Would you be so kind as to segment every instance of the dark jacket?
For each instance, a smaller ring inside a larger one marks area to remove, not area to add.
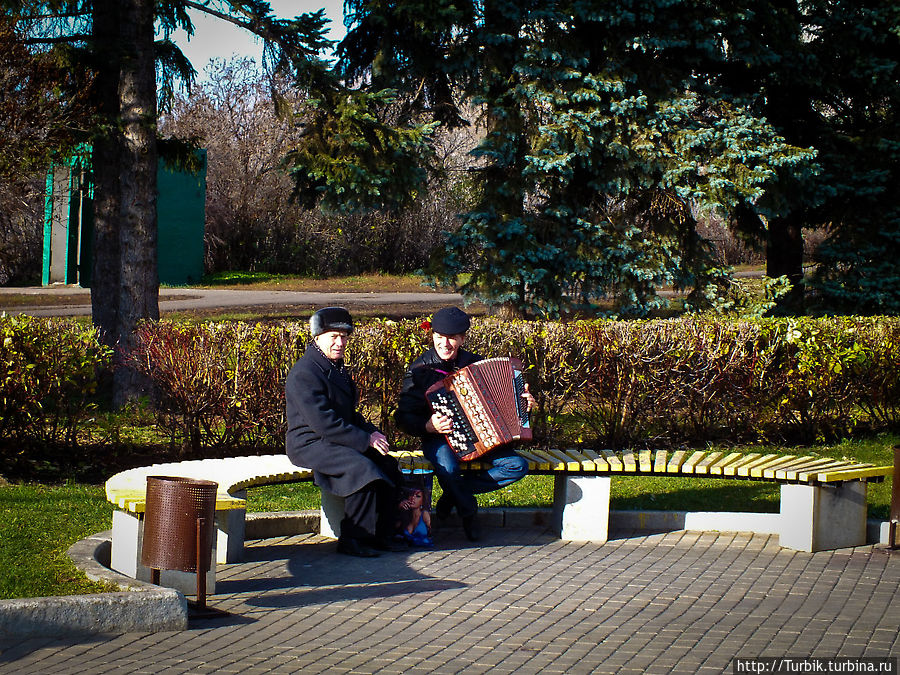
[[[397,409],[394,419],[398,427],[406,433],[423,438],[438,435],[426,432],[425,425],[434,412],[424,393],[433,385],[451,373],[483,359],[479,355],[460,349],[452,362],[441,361],[434,348],[430,348],[410,365],[405,374]]]
[[[287,426],[286,439],[286,453],[293,464],[313,469],[316,485],[332,494],[347,496],[375,480],[381,479],[393,483],[365,453],[378,452],[369,448],[369,435],[378,429],[357,413],[358,393],[355,384],[348,373],[329,359],[312,342],[288,374],[285,385]]]

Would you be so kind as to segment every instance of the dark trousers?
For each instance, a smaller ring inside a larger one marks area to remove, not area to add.
[[[341,522],[341,539],[352,538],[366,543],[378,538],[386,538],[394,534],[398,514],[399,492],[402,482],[402,476],[394,458],[376,454],[371,450],[366,453],[369,458],[376,462],[385,474],[393,481],[393,485],[383,480],[375,480],[345,497],[344,508],[344,516]]]

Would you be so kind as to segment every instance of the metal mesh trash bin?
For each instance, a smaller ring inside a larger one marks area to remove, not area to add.
[[[197,604],[204,608],[206,599],[206,577],[212,553],[216,497],[218,486],[215,482],[181,477],[147,476],[145,513],[141,557],[141,564],[152,569],[153,583],[159,583],[159,569],[197,572]]]

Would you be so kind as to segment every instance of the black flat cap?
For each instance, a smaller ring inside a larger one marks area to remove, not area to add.
[[[470,327],[470,318],[465,312],[456,307],[447,307],[440,310],[433,315],[431,325],[432,331],[444,335],[455,335],[465,333]]]

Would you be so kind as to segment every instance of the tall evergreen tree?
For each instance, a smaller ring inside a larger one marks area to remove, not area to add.
[[[617,314],[641,316],[660,303],[656,290],[664,285],[701,290],[716,272],[705,243],[695,233],[693,214],[702,207],[726,212],[758,201],[780,173],[799,173],[814,153],[785,143],[770,123],[716,86],[729,56],[724,29],[730,16],[714,2],[647,0],[613,3],[567,0],[534,3],[484,0],[453,30],[415,36],[416,50],[407,50],[404,35],[388,33],[398,16],[443,14],[455,3],[408,0],[393,3],[355,2],[360,29],[352,30],[344,44],[344,59],[359,73],[367,58],[374,76],[387,77],[397,69],[381,68],[382,63],[404,62],[414,54],[438,55],[437,62],[416,65],[424,87],[430,72],[451,76],[465,106],[482,106],[486,135],[472,153],[479,158],[477,204],[463,219],[432,271],[438,280],[459,284],[466,295],[523,312],[549,316],[596,306],[602,298],[613,297]],[[417,82],[401,76],[382,84],[401,87],[414,102]],[[425,36],[435,40],[430,50],[418,44]],[[367,50],[358,50],[364,36],[370,41]]]
[[[157,63],[165,76],[177,73],[189,77],[194,71],[169,40],[155,41],[157,27],[166,32],[179,26],[191,33],[193,28],[186,9],[212,13],[251,31],[265,39],[274,68],[291,68],[308,82],[316,71],[316,52],[324,45],[322,13],[287,21],[272,17],[268,3],[252,0],[221,3],[221,9],[188,0],[50,0],[46,2],[4,0],[4,9],[27,33],[30,44],[49,50],[65,44],[73,55],[83,57],[75,66],[95,72],[95,96],[102,120],[87,139],[94,147],[92,166],[95,189],[93,263],[91,295],[93,320],[103,339],[123,354],[131,345],[134,328],[141,319],[158,319],[158,277],[156,261],[157,81]],[[114,371],[114,402],[120,404],[142,392],[143,383],[133,369],[120,365]],[[170,83],[165,80],[164,92],[170,90]]]
[[[448,0],[349,1],[351,30],[341,46],[344,70],[358,77],[368,76],[403,93],[406,109],[426,114],[453,119],[435,92],[453,92],[460,116],[477,109],[483,114],[484,137],[472,152],[481,162],[475,174],[477,202],[436,260],[432,273],[438,280],[459,283],[469,296],[546,316],[591,305],[613,296],[619,314],[642,315],[660,302],[655,290],[666,284],[699,292],[719,273],[708,256],[709,243],[697,237],[693,215],[706,208],[720,212],[749,241],[766,250],[769,276],[786,276],[795,286],[786,302],[796,310],[803,307],[803,228],[829,228],[813,283],[824,303],[854,312],[900,310],[900,276],[892,272],[898,244],[897,194],[898,5],[887,0],[781,0],[722,3],[700,0],[629,0],[613,3],[585,0],[452,2]]]
[[[788,309],[803,310],[803,228],[825,228],[828,235],[811,280],[820,311],[900,311],[900,276],[893,269],[897,257],[898,223],[895,197],[900,179],[898,109],[900,82],[900,5],[884,0],[779,0],[745,5],[731,17],[727,34],[728,58],[718,84],[727,95],[741,101],[755,115],[765,118],[789,142],[816,150],[814,172],[782,172],[761,198],[736,211],[738,227],[766,248],[768,275],[785,275],[795,284]]]

